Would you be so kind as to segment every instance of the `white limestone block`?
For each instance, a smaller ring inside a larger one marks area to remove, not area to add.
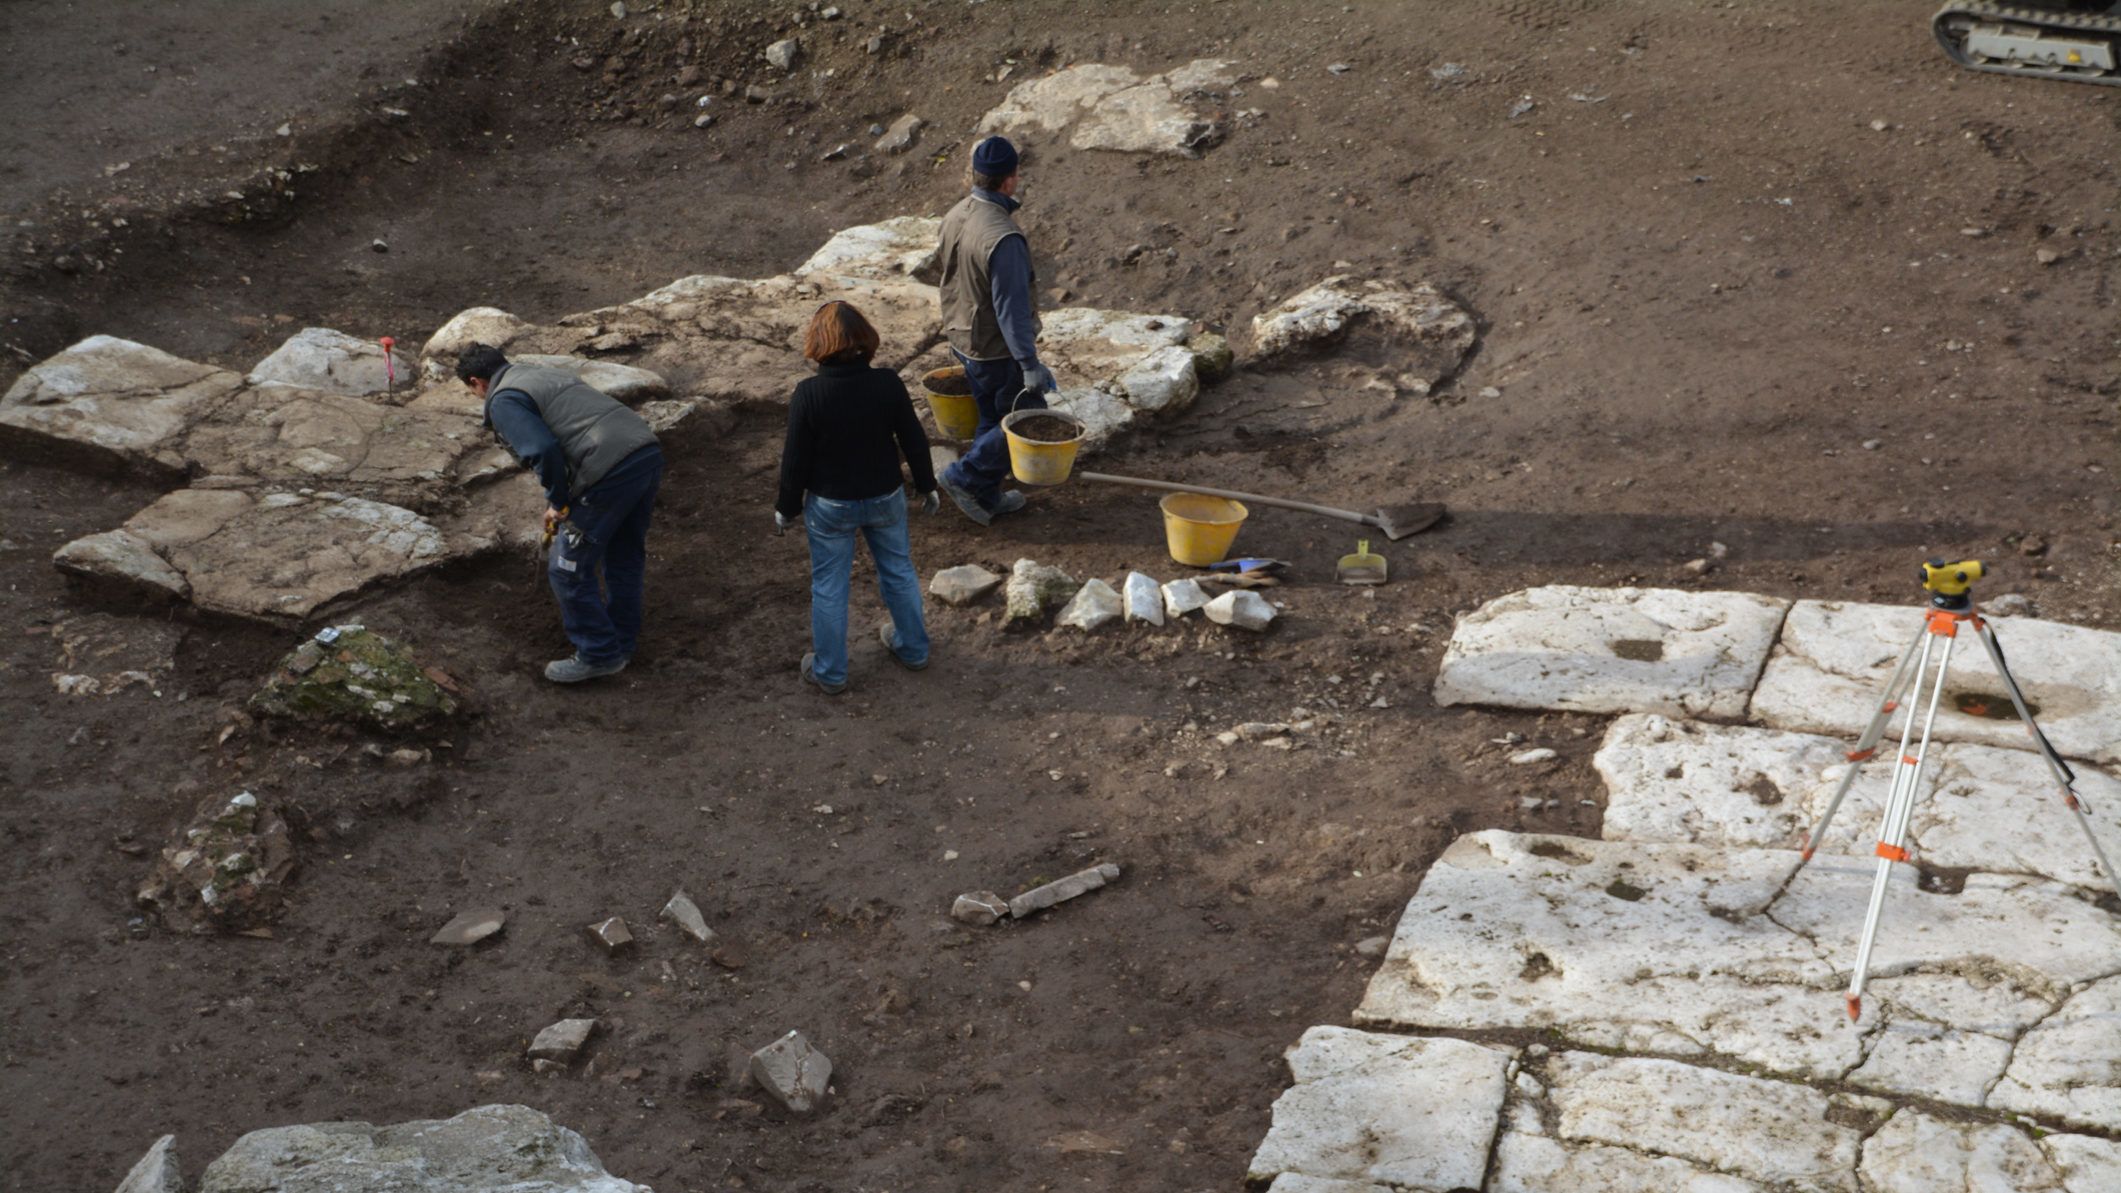
[[[1854,1177],[1867,1121],[1881,1118],[1891,1105],[1879,1099],[1831,1095],[1801,1084],[1761,1079],[1662,1059],[1567,1053],[1551,1058],[1546,1068],[1559,1137],[1669,1156],[1768,1185],[1813,1190],[1858,1190]]]
[[[1868,1193],[2075,1193],[2059,1168],[2025,1131],[2007,1125],[1950,1122],[1912,1108],[1899,1111],[1866,1144],[1860,1169]]]
[[[1497,1146],[1497,1163],[1491,1193],[1750,1193],[1772,1193],[1767,1186],[1735,1176],[1712,1172],[1674,1157],[1648,1155],[1630,1148],[1578,1143],[1565,1144],[1547,1136],[1513,1128],[1506,1130]]]
[[[1128,574],[1124,582],[1125,617],[1128,622],[1144,622],[1153,626],[1161,626],[1166,618],[1162,593],[1157,581],[1142,572],[1135,571]]]
[[[239,374],[182,359],[143,344],[102,335],[89,337],[25,371],[0,399],[0,442],[36,449],[58,449],[110,462],[178,471],[187,466],[180,442],[190,427],[216,409],[244,384]]]
[[[1983,1105],[1987,1091],[2009,1060],[2012,1045],[2007,1037],[1980,1031],[1951,1028],[1907,1015],[1896,1014],[1875,1024],[1873,1042],[1866,1060],[1845,1078],[1852,1085],[1885,1093],[1919,1097],[1969,1107]]]
[[[1854,741],[1754,727],[1705,724],[1646,714],[1614,720],[1593,762],[1607,785],[1604,839],[1771,848],[1799,848],[1828,806]],[[1911,847],[1921,863],[1942,868],[2036,875],[2098,891],[2112,889],[2041,758],[2029,752],[1966,744],[1933,745],[1908,831]],[[1855,783],[1837,811],[1821,851],[1872,857],[1899,743],[1882,742],[1879,756],[1862,765]],[[2121,844],[2121,780],[2079,763],[2077,789],[2099,840]]]
[[[284,385],[355,396],[379,395],[395,387],[409,394],[418,387],[412,357],[394,348],[387,356],[379,340],[362,339],[332,328],[303,328],[255,366],[246,379],[253,385]]]
[[[932,281],[939,266],[940,218],[902,216],[876,223],[844,229],[836,233],[793,272],[800,274],[822,273],[887,280],[910,277]]]
[[[2121,1131],[2121,975],[2104,977],[2070,996],[2053,1015],[2037,1024],[2020,1039],[2004,1077],[1990,1094],[1990,1107],[2059,1119],[2069,1124],[2111,1132]],[[2108,955],[2108,968],[2113,970],[2117,954]]]
[[[2121,1142],[2078,1135],[2055,1134],[2044,1137],[2039,1142],[2063,1176],[2068,1193],[2102,1193],[2121,1188]]]
[[[533,329],[532,325],[508,312],[492,307],[474,307],[461,312],[451,318],[426,341],[421,350],[421,358],[442,367],[442,374],[453,379],[456,358],[465,349],[478,342],[505,350],[508,344]]]
[[[1287,1173],[1332,1180],[1366,1182],[1437,1193],[1480,1185],[1502,1107],[1512,1051],[1452,1039],[1387,1036],[1330,1026],[1309,1028],[1288,1058],[1295,1084],[1275,1101],[1270,1131],[1250,1163],[1250,1180],[1262,1181]]]
[[[1172,620],[1177,620],[1194,611],[1205,607],[1210,599],[1205,590],[1196,580],[1185,578],[1168,582],[1162,585],[1162,593],[1165,615]]]
[[[1257,632],[1264,632],[1276,617],[1276,611],[1268,600],[1256,592],[1244,589],[1232,589],[1210,600],[1203,608],[1204,615],[1215,624]]]
[[[1741,717],[1787,603],[1747,593],[1551,586],[1509,593],[1458,620],[1435,683],[1436,702],[1596,712],[1650,712],[1721,719]]]
[[[1924,625],[1925,610],[1920,607],[1802,601],[1794,605],[1752,700],[1751,719],[1778,728],[1854,737],[1867,724],[1902,653]],[[2014,616],[1993,622],[2009,664],[2051,743],[2065,756],[2104,762],[2121,761],[2121,634]],[[1983,647],[1968,626],[1955,638],[1949,680],[1936,718],[1936,739],[2025,748],[2029,742]]]
[[[1092,578],[1082,585],[1057,616],[1055,625],[1090,631],[1098,629],[1122,616],[1124,608],[1120,595],[1111,585],[1102,579]]]
[[[1359,326],[1370,326],[1389,339],[1404,359],[1399,363],[1434,380],[1456,369],[1476,340],[1477,330],[1472,314],[1428,282],[1401,284],[1339,276],[1330,277],[1254,317],[1252,327],[1254,358],[1262,363],[1318,351],[1334,345]]]

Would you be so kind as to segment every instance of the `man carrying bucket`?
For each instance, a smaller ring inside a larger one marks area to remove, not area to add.
[[[953,353],[964,366],[980,416],[971,448],[938,477],[940,487],[965,514],[985,526],[996,516],[1016,512],[1027,504],[1022,492],[1000,488],[1010,469],[1007,444],[999,422],[1013,410],[1046,408],[1043,395],[1057,388],[1052,373],[1038,361],[1035,344],[1039,326],[1033,294],[1035,279],[1027,239],[1014,218],[1020,181],[1017,150],[1007,139],[992,135],[974,146],[968,180],[969,193],[943,217],[940,236],[941,280],[939,288],[943,328]]]

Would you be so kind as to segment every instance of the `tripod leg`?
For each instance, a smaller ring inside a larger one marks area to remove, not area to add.
[[[2074,788],[2075,775],[2038,727],[2013,674],[2009,670],[1993,628],[1986,621],[1978,622],[1978,634],[2020,718],[2060,788],[2064,804],[2075,816],[2110,886],[2121,892],[2121,881],[2092,827],[2083,805]]]
[[[1897,696],[1907,679],[1911,662],[1928,637],[1926,626],[1907,646],[1886,686],[1874,715],[1853,749],[1846,754],[1849,765],[1827,806],[1803,848],[1801,862],[1808,862],[1822,843],[1841,802],[1851,788],[1863,762],[1874,756],[1878,742],[1898,706]]]
[[[1909,860],[1905,843],[1938,705],[1944,686],[1955,639],[1947,637],[1929,695],[1917,751],[1911,755],[1907,750],[1915,723],[1911,714],[1903,728],[1900,755],[1895,765],[1892,785],[1876,850],[1879,859],[1847,999],[1847,1011],[1852,1021],[1860,1019],[1862,994],[1894,863]],[[1921,701],[1921,688],[1934,637],[1925,637],[1910,696],[1910,707]]]

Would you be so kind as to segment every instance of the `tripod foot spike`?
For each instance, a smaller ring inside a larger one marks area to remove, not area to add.
[[[1852,1022],[1860,1021],[1861,1013],[1861,996],[1851,995],[1846,998],[1847,1013]]]

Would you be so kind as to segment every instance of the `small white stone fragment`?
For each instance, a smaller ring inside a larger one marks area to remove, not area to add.
[[[752,1054],[749,1064],[750,1077],[770,1096],[791,1114],[807,1115],[819,1109],[831,1093],[832,1062],[796,1030]]]
[[[1194,611],[1205,607],[1209,602],[1209,596],[1197,581],[1187,578],[1165,583],[1161,588],[1165,615],[1172,620],[1177,620]]]
[[[717,943],[717,935],[708,927],[700,910],[684,891],[678,890],[668,901],[660,913],[660,918],[671,920],[684,932],[710,947]]]
[[[980,891],[962,894],[955,899],[951,912],[952,917],[961,922],[982,926],[995,923],[1010,911],[1010,903],[991,891]]]
[[[932,578],[928,590],[930,595],[954,607],[961,607],[981,600],[1001,584],[1002,577],[978,565],[968,564],[940,570]]]
[[[1153,626],[1161,626],[1165,619],[1164,599],[1158,583],[1151,577],[1138,571],[1128,573],[1124,583],[1125,618],[1129,622],[1145,622]]]
[[[1255,632],[1264,631],[1276,616],[1273,606],[1263,597],[1251,590],[1232,590],[1217,597],[1204,607],[1205,616],[1214,623]]]
[[[535,1060],[549,1060],[564,1064],[572,1060],[586,1044],[599,1023],[594,1017],[560,1020],[540,1031],[529,1048],[528,1055]]]
[[[1557,752],[1550,748],[1535,748],[1512,754],[1508,760],[1512,765],[1528,765],[1549,762],[1558,757]]]
[[[1093,631],[1121,617],[1125,610],[1119,593],[1102,579],[1093,578],[1082,585],[1061,612],[1056,620],[1058,626]]]

